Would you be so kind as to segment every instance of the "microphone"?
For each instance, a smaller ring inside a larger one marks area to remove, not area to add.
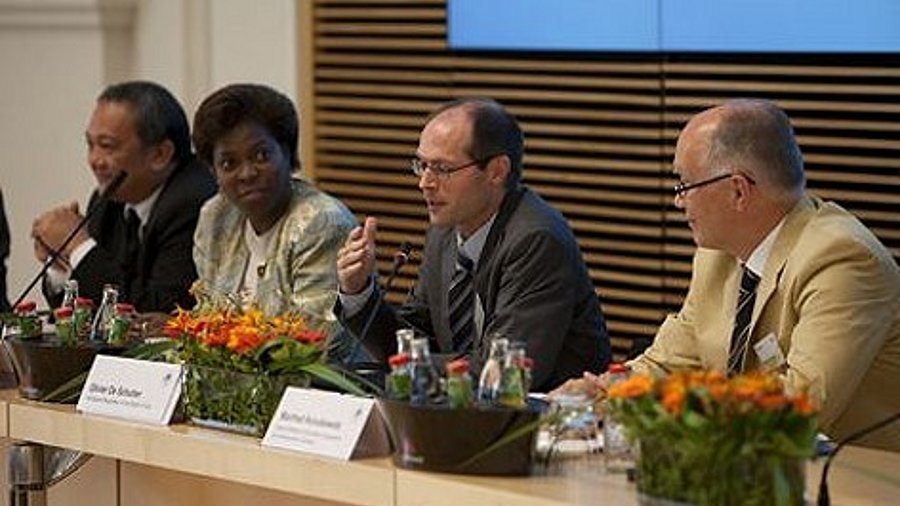
[[[832,461],[840,450],[847,444],[876,431],[895,422],[900,419],[900,413],[896,413],[872,425],[865,427],[841,440],[830,454],[829,454],[823,467],[818,496],[817,501],[817,506],[830,506],[830,499],[827,482],[827,476]]]
[[[399,246],[393,257],[393,262],[391,270],[381,289],[384,294],[377,298],[374,306],[370,312],[360,332],[356,337],[356,341],[347,357],[346,363],[352,363],[369,331],[372,324],[383,303],[384,297],[391,287],[396,276],[402,268],[409,262],[412,246],[410,242],[404,241]]]
[[[392,267],[389,276],[381,288],[385,292],[389,291],[393,283],[395,276],[398,274],[399,270],[409,262],[412,246],[410,242],[404,240],[400,245],[394,255]]]
[[[88,210],[86,214],[64,240],[60,246],[56,249],[50,248],[50,254],[40,270],[25,289],[18,297],[12,307],[16,307],[45,275],[51,266],[60,259],[61,254],[74,238],[77,233],[83,228],[96,212],[101,202],[108,200],[123,183],[127,175],[126,171],[119,171],[107,187],[99,194],[98,199]]]

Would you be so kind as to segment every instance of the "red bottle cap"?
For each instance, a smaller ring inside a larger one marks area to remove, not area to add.
[[[612,363],[609,367],[608,372],[611,374],[617,374],[626,373],[630,371],[630,367],[622,363]]]
[[[447,363],[445,367],[449,375],[450,374],[463,374],[469,372],[470,368],[469,362],[465,358],[461,358]]]
[[[17,314],[33,312],[36,308],[36,303],[33,301],[23,301],[16,306],[15,311]]]
[[[131,303],[116,303],[116,313],[121,315],[125,315],[130,314],[135,312],[135,308]]]
[[[520,360],[520,367],[530,370],[533,369],[534,361],[531,357],[522,357]]]
[[[94,303],[93,303],[92,299],[85,297],[77,297],[74,302],[75,306],[78,307],[93,307]]]
[[[396,354],[391,356],[388,361],[391,367],[395,367],[405,365],[410,362],[411,358],[409,353],[402,353]]]
[[[60,307],[55,310],[54,313],[57,320],[63,318],[67,318],[71,317],[73,313],[73,309],[70,307]]]

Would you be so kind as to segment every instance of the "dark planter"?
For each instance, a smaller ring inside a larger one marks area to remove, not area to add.
[[[476,475],[526,475],[530,473],[537,427],[526,434],[487,453],[478,455],[484,450],[512,431],[537,421],[544,405],[536,402],[521,410],[501,408],[486,408],[452,409],[445,405],[414,406],[408,403],[379,398],[379,408],[387,421],[394,448],[393,460],[396,465],[403,468]]]
[[[118,355],[126,348],[98,342],[94,343],[85,342],[74,345],[62,345],[55,336],[45,334],[42,338],[24,340],[14,337],[3,340],[17,377],[20,395],[28,399],[41,400],[47,395],[77,376],[89,370],[97,353]]]

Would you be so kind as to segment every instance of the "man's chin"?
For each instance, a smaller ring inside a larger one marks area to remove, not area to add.
[[[115,202],[125,202],[121,194],[121,187],[112,193],[107,195],[109,184],[108,184],[98,186],[97,190],[100,195],[105,195],[105,199]]]
[[[445,228],[450,226],[447,219],[442,216],[441,214],[429,213],[429,222],[431,226]]]

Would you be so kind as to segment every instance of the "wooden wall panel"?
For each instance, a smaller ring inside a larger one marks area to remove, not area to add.
[[[314,35],[302,51],[307,57],[305,71],[312,74],[304,108],[307,149],[304,160],[320,186],[344,200],[361,218],[370,214],[379,217],[379,269],[387,271],[398,243],[408,239],[421,250],[427,219],[415,178],[408,169],[425,116],[439,103],[459,96],[484,95],[499,99],[519,118],[526,135],[525,182],[560,209],[574,228],[600,297],[617,353],[631,354],[648,343],[665,314],[680,306],[689,278],[693,243],[682,216],[672,205],[670,163],[678,130],[693,113],[731,97],[752,96],[774,99],[792,115],[805,154],[810,188],[824,197],[836,200],[858,214],[900,258],[900,102],[900,61],[889,56],[859,58],[782,56],[495,53],[458,52],[447,49],[445,0],[315,0],[307,9]],[[389,300],[400,302],[414,279],[416,260],[399,278]]]

